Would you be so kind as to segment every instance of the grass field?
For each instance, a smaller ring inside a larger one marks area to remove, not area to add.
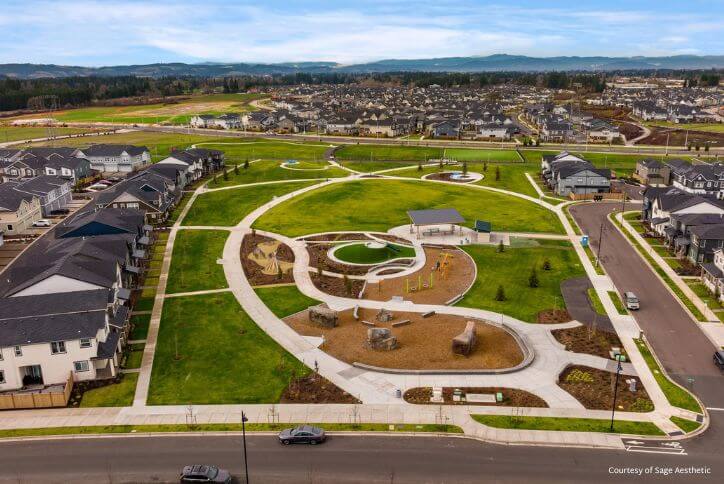
[[[148,403],[152,405],[179,404],[217,404],[272,403],[277,402],[293,375],[302,376],[309,370],[278,345],[246,315],[232,295],[228,293],[210,295],[174,298],[165,301],[151,379]]]
[[[415,252],[414,248],[392,244],[382,248],[373,248],[367,247],[365,243],[357,243],[355,244],[345,245],[332,252],[336,257],[343,261],[358,264],[375,264],[399,258],[410,258],[415,256]]]
[[[311,161],[302,162],[307,169],[285,169],[280,166],[281,162],[277,160],[263,160],[250,163],[249,168],[244,169],[242,164],[238,169],[238,175],[234,171],[228,172],[228,179],[224,180],[222,176],[218,174],[218,184],[209,183],[209,188],[213,188],[268,181],[275,181],[301,179],[323,179],[348,176],[348,172],[337,167],[333,167],[324,161],[315,162]]]
[[[227,284],[222,266],[216,263],[222,257],[224,244],[229,235],[228,231],[206,230],[180,230],[176,236],[166,290],[167,294],[204,290],[226,288]]]
[[[112,407],[129,406],[132,404],[138,378],[138,374],[131,373],[124,375],[119,383],[109,385],[95,389],[90,390],[84,393],[80,405],[82,407]]]
[[[456,304],[460,306],[484,309],[502,313],[527,322],[536,322],[538,313],[542,310],[565,307],[560,288],[560,283],[567,279],[584,275],[585,273],[574,249],[568,242],[560,241],[538,240],[539,247],[514,248],[509,246],[504,252],[497,252],[497,247],[479,245],[465,246],[464,250],[473,258],[477,267],[477,275],[475,283],[462,300]],[[534,266],[539,280],[539,286],[534,288],[529,287],[529,277]],[[506,298],[503,302],[495,300],[498,284],[503,286]],[[542,268],[545,258],[550,259],[551,269],[547,271]]]
[[[265,287],[255,289],[255,292],[264,303],[277,317],[283,318],[296,313],[319,303],[319,301],[308,297],[301,293],[295,285],[289,285],[287,286]]]
[[[365,173],[398,168],[411,167],[416,166],[416,163],[412,162],[388,161],[372,161],[359,160],[355,161],[339,161],[340,164],[350,169]]]
[[[44,127],[4,126],[0,126],[0,143],[7,142],[40,138],[47,137],[49,132],[48,128]],[[66,127],[52,127],[52,133],[56,136],[84,133],[91,132],[92,130],[80,128]]]
[[[197,197],[194,203],[183,221],[183,225],[188,226],[210,225],[215,226],[232,226],[237,224],[247,215],[257,207],[269,201],[273,198],[311,185],[316,182],[293,182],[280,184],[260,185],[205,193]]]
[[[614,421],[614,430],[610,431],[610,420],[581,418],[511,416],[503,415],[472,415],[473,419],[482,424],[496,428],[529,430],[586,432],[615,433],[637,435],[666,435],[656,425],[650,422],[618,420]]]
[[[254,100],[266,97],[262,94],[211,94],[191,96],[179,102],[129,106],[89,107],[59,111],[51,114],[53,118],[62,122],[95,122],[136,123],[140,124],[151,123],[187,124],[193,114],[207,114],[240,113],[255,110],[249,103]],[[25,115],[20,118],[50,117],[46,115]]]
[[[724,133],[724,123],[690,123],[680,124],[663,121],[653,121],[644,123],[648,126],[652,126],[672,128],[684,130],[718,133]]]
[[[291,141],[282,141],[262,139],[245,139],[237,141],[230,138],[223,140],[215,140],[207,138],[205,142],[198,143],[199,147],[224,151],[227,164],[242,164],[246,160],[266,159],[283,160],[291,159],[304,160],[314,160],[323,161],[325,152],[329,148],[329,144],[311,143],[302,143]]]
[[[392,227],[408,224],[407,210],[455,207],[465,218],[467,226],[472,226],[476,219],[489,220],[496,231],[517,231],[563,233],[562,226],[554,213],[527,201],[510,196],[464,186],[397,180],[366,180],[334,184],[302,194],[275,207],[260,217],[254,224],[257,228],[290,236],[330,231],[355,230],[385,231]]]
[[[453,148],[446,148],[444,151],[444,157],[462,162],[463,161],[474,161],[481,162],[485,161],[492,162],[521,162],[521,159],[515,150],[477,149]]]
[[[440,148],[413,146],[355,144],[357,145],[344,145],[335,152],[335,157],[339,160],[353,160],[384,161],[425,161],[429,159],[438,159],[442,157],[444,149]]]

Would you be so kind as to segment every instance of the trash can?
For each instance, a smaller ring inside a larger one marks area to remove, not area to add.
[[[402,398],[402,394],[401,389],[400,390],[399,388],[395,390],[395,394],[396,398]]]

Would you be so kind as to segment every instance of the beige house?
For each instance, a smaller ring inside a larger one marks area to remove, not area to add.
[[[6,184],[0,185],[0,229],[7,235],[15,235],[24,233],[28,228],[32,227],[33,223],[42,217],[41,203],[39,197],[31,194],[21,192]]]

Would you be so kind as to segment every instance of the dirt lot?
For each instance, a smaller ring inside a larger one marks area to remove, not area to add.
[[[363,298],[381,301],[386,301],[395,296],[400,296],[407,300],[423,304],[443,304],[457,296],[467,289],[474,280],[475,268],[474,262],[462,251],[458,249],[445,249],[453,254],[447,273],[447,279],[442,280],[439,271],[432,271],[444,250],[437,248],[425,247],[426,262],[423,268],[407,277],[394,278],[382,280],[379,284],[368,284]],[[429,284],[431,271],[433,275],[433,286],[418,292],[406,293],[406,281],[408,278],[410,287],[417,287],[420,275],[423,284]]]
[[[477,344],[475,350],[468,357],[453,355],[451,348],[451,339],[464,330],[468,318],[449,315],[435,315],[424,319],[419,313],[395,313],[393,321],[384,323],[378,322],[375,317],[377,310],[359,309],[360,322],[354,319],[352,309],[339,313],[339,326],[329,329],[319,327],[309,322],[306,311],[288,317],[284,321],[300,334],[307,336],[324,336],[325,342],[321,349],[333,356],[350,364],[356,362],[388,368],[409,369],[493,369],[508,368],[519,364],[523,358],[522,352],[514,338],[506,331],[481,321],[477,325]],[[398,341],[398,348],[391,351],[380,351],[369,349],[366,345],[367,326],[361,323],[362,320],[375,322],[377,327],[390,328]],[[409,319],[412,323],[405,326],[392,328],[392,322]]]
[[[464,395],[469,393],[476,394],[494,394],[499,392],[503,394],[503,401],[499,403],[475,403],[475,405],[501,406],[514,407],[530,407],[547,408],[548,406],[544,400],[533,394],[523,390],[517,389],[497,387],[459,387],[458,389],[462,391]],[[416,404],[421,404],[440,405],[429,401],[432,396],[432,387],[419,387],[407,390],[404,395],[405,402]],[[467,402],[457,402],[453,401],[454,387],[443,387],[443,397],[445,405],[467,405]]]
[[[589,331],[586,326],[581,326],[574,328],[562,329],[551,331],[556,340],[565,345],[567,350],[578,353],[585,353],[606,358],[610,357],[609,352],[612,347],[617,347],[622,348],[621,341],[615,333],[599,330],[594,333]]]
[[[588,409],[611,410],[613,399],[613,384],[615,380],[615,374],[605,371],[583,366],[569,366],[560,374],[558,385],[576,398]],[[653,406],[640,380],[636,377],[620,375],[617,394],[617,410],[639,412],[653,411]],[[633,393],[629,390],[628,379],[635,379],[637,391]]]
[[[713,146],[724,146],[724,133],[701,132],[688,130],[688,136],[686,130],[672,128],[658,127],[651,127],[652,134],[640,141],[639,144],[660,145],[666,145],[668,135],[668,140],[669,146],[684,146],[686,142],[691,143],[695,146],[698,142],[702,149],[698,152],[692,149],[691,155],[701,154],[702,156],[706,154],[703,147],[705,141],[711,141]],[[675,154],[669,156],[676,158]]]
[[[293,271],[288,267],[283,273],[281,278],[276,274],[264,274],[263,267],[249,257],[252,252],[257,245],[275,240],[271,238],[257,234],[247,234],[243,239],[240,254],[242,265],[247,278],[252,285],[264,285],[294,282],[293,275]],[[290,263],[294,263],[294,255],[292,250],[286,244],[280,244],[277,250],[277,260]]]

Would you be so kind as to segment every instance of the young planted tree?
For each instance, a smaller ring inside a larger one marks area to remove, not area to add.
[[[463,175],[467,175],[468,171],[468,166],[467,162],[463,162],[462,167],[462,171]]]
[[[348,295],[352,296],[352,282],[350,278],[349,278],[347,274],[343,274],[343,278],[345,289]]]
[[[223,170],[222,168],[223,178],[225,181],[229,179],[228,171],[224,168]]]
[[[488,163],[489,162],[485,161],[483,163],[483,171],[486,172],[487,172],[488,168]]]
[[[419,172],[423,171],[422,163],[420,161],[418,164],[417,171]]]
[[[248,169],[249,167],[249,160],[247,157],[244,162],[243,167],[244,169]]]
[[[530,288],[535,288],[539,287],[539,281],[535,267],[533,267],[529,276],[528,283]]]
[[[498,166],[496,166],[495,173],[495,181],[500,181],[500,167]]]
[[[496,251],[499,253],[501,253],[505,251],[505,248],[503,240],[500,240],[497,247]]]
[[[499,285],[496,292],[495,299],[496,301],[500,301],[501,302],[506,300],[506,297],[503,285]]]
[[[238,164],[235,164],[234,167],[234,174],[237,175],[239,174],[239,168]]]
[[[542,265],[543,270],[548,271],[552,269],[552,265],[550,259],[547,257],[546,256]]]

